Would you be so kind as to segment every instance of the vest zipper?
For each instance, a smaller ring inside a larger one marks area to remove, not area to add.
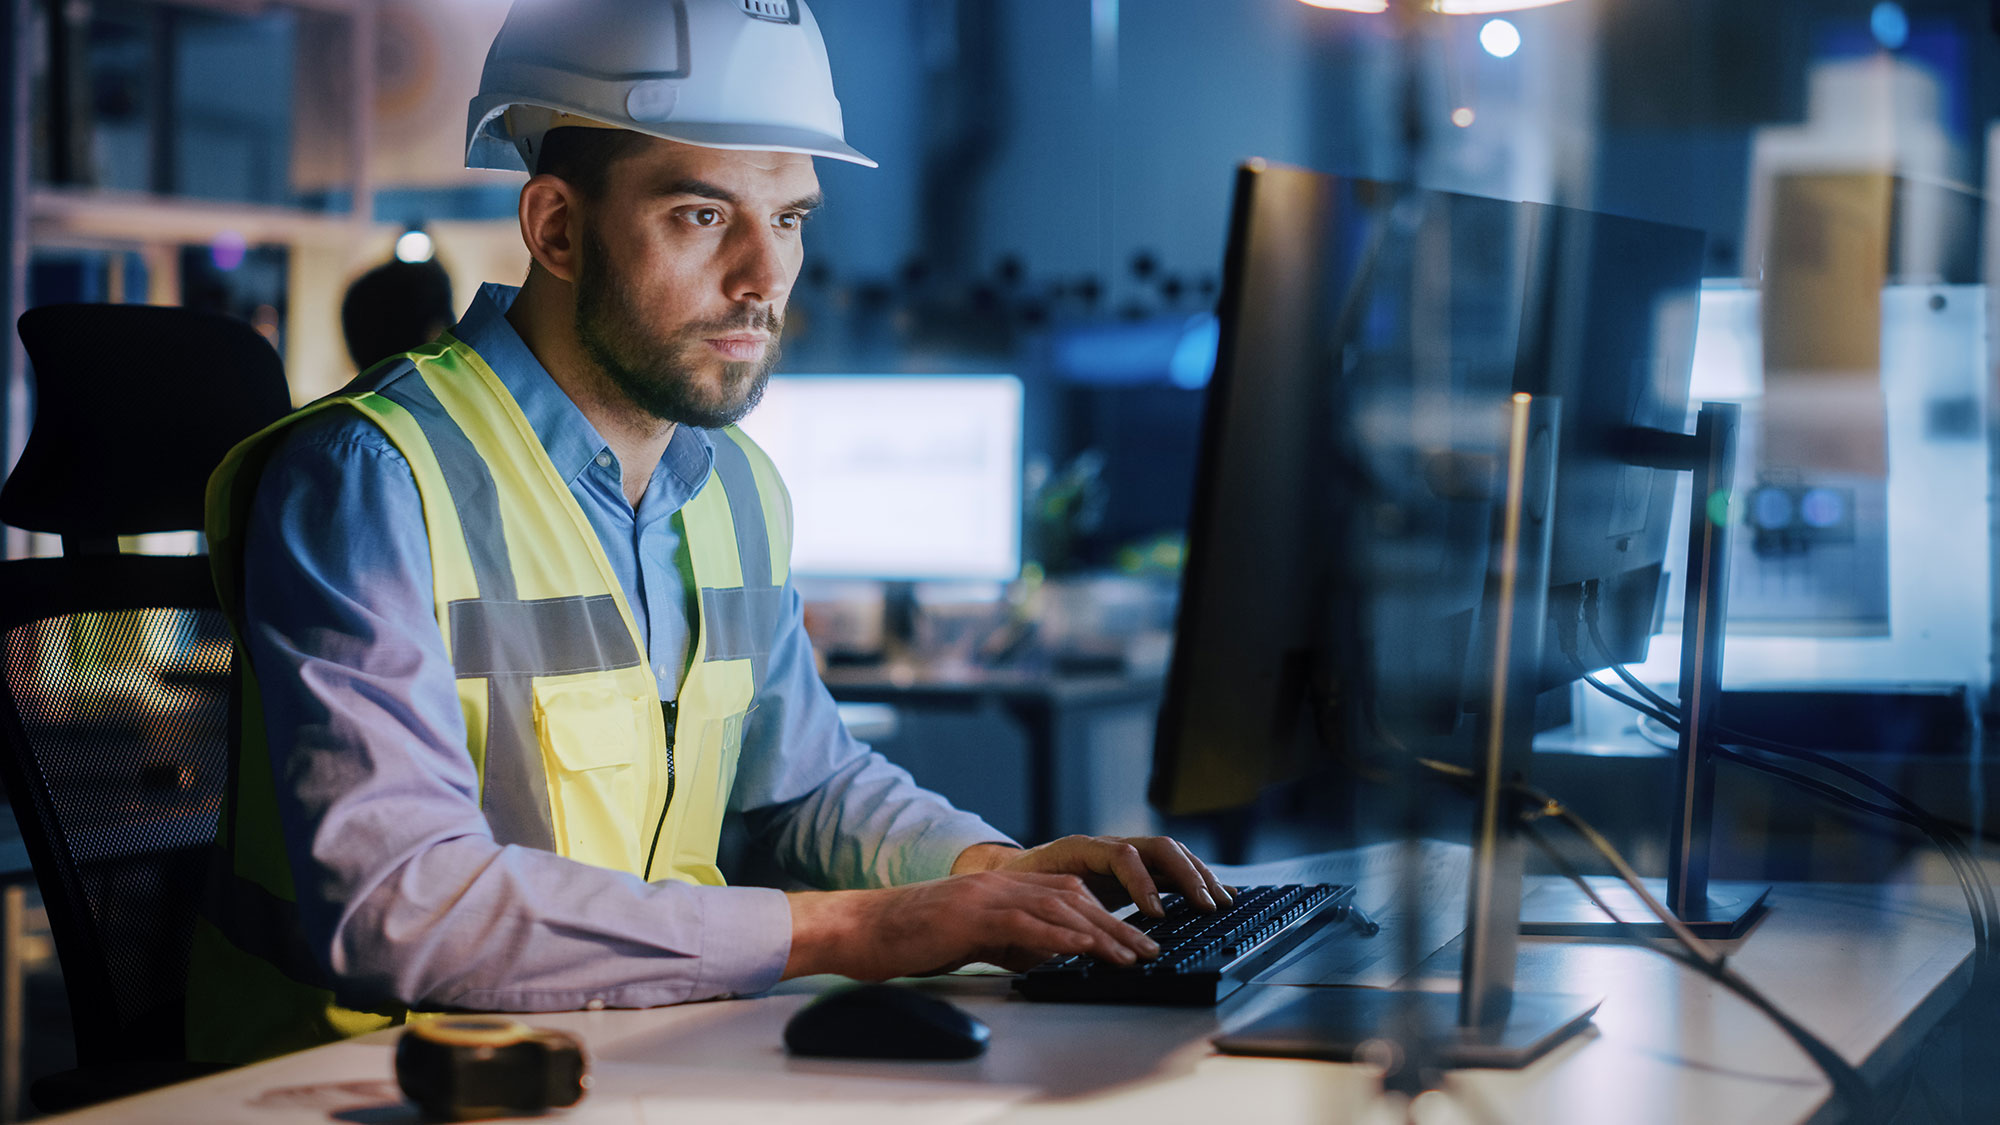
[[[675,792],[675,758],[674,749],[677,726],[678,700],[661,701],[666,738],[667,793],[649,851],[643,878],[650,882],[651,872],[660,837]]]

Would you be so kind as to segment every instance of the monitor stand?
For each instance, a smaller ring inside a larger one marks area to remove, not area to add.
[[[1422,1043],[1428,1059],[1440,1067],[1517,1069],[1530,1064],[1568,1038],[1588,1028],[1599,1002],[1565,994],[1516,993],[1500,1020],[1468,1025],[1462,1019],[1458,993],[1358,988],[1314,988],[1242,1030],[1219,1037],[1213,1042],[1222,1053],[1268,1057],[1305,1058],[1338,1062],[1375,1061],[1379,1044]]]
[[[1535,687],[1545,620],[1558,401],[1520,394],[1508,403],[1507,458],[1493,537],[1495,562],[1483,610],[1492,619],[1482,633],[1489,672],[1477,732],[1477,789],[1461,985],[1456,994],[1400,990],[1310,989],[1270,1014],[1214,1040],[1223,1053],[1345,1060],[1372,1057],[1371,1044],[1390,1044],[1414,1073],[1437,1067],[1523,1067],[1589,1025],[1601,999],[1569,994],[1517,992],[1514,985],[1526,843],[1512,780],[1527,778],[1532,750]],[[1406,799],[1414,800],[1415,778],[1403,784]],[[1406,773],[1418,773],[1415,763],[1403,761]]]
[[[1681,729],[1675,760],[1674,802],[1671,811],[1667,880],[1647,880],[1648,890],[1697,936],[1711,941],[1743,937],[1767,909],[1768,885],[1710,882],[1714,793],[1714,744],[1719,709],[1729,574],[1730,511],[1740,411],[1738,404],[1707,402],[1700,407],[1694,436],[1645,431],[1645,446],[1633,460],[1693,472],[1680,669]],[[1523,934],[1588,937],[1635,933],[1651,937],[1672,937],[1671,929],[1650,914],[1622,883],[1593,879],[1593,889],[1610,889],[1609,904],[1624,898],[1633,909],[1619,911],[1622,922],[1609,920],[1580,890],[1568,884],[1539,887],[1524,911]]]

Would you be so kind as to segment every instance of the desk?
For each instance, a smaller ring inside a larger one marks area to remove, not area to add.
[[[993,1027],[992,1048],[981,1060],[945,1063],[877,1063],[789,1059],[779,1046],[783,1022],[829,980],[794,981],[761,998],[640,1011],[575,1012],[533,1017],[533,1022],[581,1034],[593,1053],[594,1089],[581,1105],[552,1121],[627,1125],[954,1122],[1314,1122],[1358,1120],[1375,1095],[1375,1082],[1357,1066],[1219,1056],[1207,1038],[1284,1000],[1285,987],[1247,987],[1217,1010],[1031,1004],[1012,998],[1002,978],[953,977],[923,983],[967,1007]],[[1828,1095],[1824,1079],[1771,1023],[1710,981],[1646,950],[1561,940],[1527,940],[1521,948],[1522,986],[1603,993],[1595,1028],[1521,1072],[1461,1071],[1449,1079],[1442,1121],[1519,1123],[1756,1123],[1816,1120]],[[1962,992],[1970,975],[1970,936],[1956,889],[1785,885],[1774,890],[1774,908],[1732,959],[1739,971],[1878,1082],[1895,1071]],[[392,1124],[417,1120],[392,1084],[392,1030],[63,1117],[78,1123],[124,1121],[218,1125],[255,1122]]]

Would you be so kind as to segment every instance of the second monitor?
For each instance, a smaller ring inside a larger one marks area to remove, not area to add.
[[[1021,566],[1022,383],[1012,375],[807,375],[773,377],[762,402],[741,425],[770,454],[794,500],[793,572],[808,577],[904,580],[1012,580]]]

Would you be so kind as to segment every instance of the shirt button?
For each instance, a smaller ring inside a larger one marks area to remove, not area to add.
[[[591,1011],[599,1011],[604,1009],[605,1003],[601,998],[592,998],[586,1003],[585,1008]]]
[[[613,462],[613,456],[608,452],[601,452],[595,459],[597,464],[601,467],[606,468],[610,468]]]

